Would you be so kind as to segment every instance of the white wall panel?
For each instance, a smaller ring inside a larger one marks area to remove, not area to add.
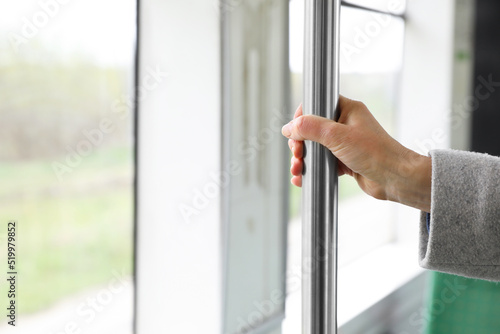
[[[204,0],[185,0],[179,1],[141,0],[140,5],[140,60],[139,83],[151,68],[168,74],[157,87],[147,89],[140,100],[139,121],[139,195],[138,218],[139,230],[137,268],[137,334],[164,333],[221,333],[221,289],[221,242],[220,189],[209,176],[221,170],[221,130],[220,21],[218,7],[213,2]]]

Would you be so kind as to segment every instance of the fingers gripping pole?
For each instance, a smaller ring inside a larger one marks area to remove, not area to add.
[[[302,222],[303,226],[302,257],[302,333],[313,334],[337,334],[336,318],[337,262],[337,196],[338,191],[337,162],[333,155],[321,145],[310,141],[305,141],[303,188],[303,213]],[[339,34],[340,0],[305,0],[304,81],[304,95],[303,110],[304,114],[313,114],[336,120],[338,116],[339,80]]]

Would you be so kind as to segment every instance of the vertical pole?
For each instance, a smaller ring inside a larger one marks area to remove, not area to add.
[[[303,263],[302,294],[302,333],[321,334],[337,334],[336,312],[337,266],[337,195],[338,197],[337,161],[329,151],[317,143],[306,141],[305,146],[303,186],[303,223],[302,259]],[[303,108],[304,114],[312,114],[336,120],[338,116],[337,108],[339,93],[338,85],[339,81],[339,38],[340,0],[305,0],[305,14],[304,97]]]

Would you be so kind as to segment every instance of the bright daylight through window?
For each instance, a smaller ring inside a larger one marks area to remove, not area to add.
[[[0,176],[0,246],[5,249],[7,221],[16,221],[17,294],[15,300],[19,327],[10,327],[3,320],[0,324],[0,333],[8,333],[12,330],[17,334],[74,332],[109,333],[108,328],[114,328],[113,332],[132,333],[133,313],[133,185],[134,165],[133,161],[134,93],[135,14],[136,3],[130,0],[122,1],[17,1],[0,1],[0,29],[3,37],[0,41]],[[0,306],[9,304],[6,284],[0,284]],[[4,282],[5,251],[0,256],[2,267],[1,277]]]

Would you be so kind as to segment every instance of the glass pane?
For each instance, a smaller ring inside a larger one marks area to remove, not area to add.
[[[80,2],[31,0],[16,2],[1,0],[0,5],[0,30],[5,37],[0,40],[0,225],[0,278],[3,283],[7,272],[7,227],[9,221],[16,221],[15,250],[15,266],[8,270],[16,272],[15,298],[7,295],[8,286],[0,283],[0,306],[4,310],[15,301],[16,324],[15,333],[132,333],[133,307],[133,283],[131,277],[133,265],[133,115],[131,107],[133,103],[135,28],[135,0],[88,0]],[[0,333],[7,333],[15,328],[7,324],[8,317],[0,322]]]
[[[367,12],[349,8],[343,8],[341,17],[340,78],[340,93],[347,97],[364,102],[377,119],[390,135],[394,135],[394,124],[398,94],[399,76],[403,55],[404,21],[395,17]],[[393,239],[392,203],[379,201],[370,197],[362,192],[352,177],[341,177],[339,187],[340,196],[339,207],[339,239],[339,266],[344,265],[364,254],[370,250]]]
[[[346,0],[345,2],[352,4],[361,6],[363,7],[375,9],[380,11],[392,13],[397,14],[401,14],[405,12],[406,6],[406,0]]]
[[[404,30],[404,20],[395,17],[346,7],[341,11],[340,48],[340,93],[346,97],[363,101],[381,124],[391,135],[395,134],[395,122],[397,110],[399,79],[403,56]],[[360,304],[360,299],[369,299],[369,296],[355,295],[356,287],[343,280],[345,273],[353,274],[353,269],[360,269],[353,263],[381,246],[392,241],[395,231],[393,216],[395,204],[376,200],[363,193],[352,177],[344,176],[339,179],[339,267],[339,304],[338,320],[340,325],[361,310],[354,304]],[[300,290],[301,250],[300,217],[301,195],[300,189],[292,186],[290,193],[290,206],[291,222],[289,226],[288,277],[287,317],[283,329],[283,333],[298,333],[300,326]],[[292,102],[295,107],[302,103],[303,88],[302,83],[304,8],[303,1],[294,0],[290,1],[290,55]],[[361,269],[358,274],[363,277],[372,277],[371,273],[365,272]]]
[[[340,77],[340,94],[364,102],[368,108],[389,134],[394,135],[399,89],[399,79],[403,56],[404,20],[388,15],[382,15],[350,8],[343,8],[341,20]],[[356,279],[370,277],[369,284],[373,284],[372,290],[376,291],[375,287],[380,286],[379,275],[374,275],[371,269],[367,269],[367,258],[382,250],[382,246],[387,245],[394,240],[396,232],[395,223],[396,203],[377,200],[363,193],[352,177],[341,177],[339,181],[340,198],[339,202],[338,255],[340,268],[338,283],[339,288],[338,301],[339,308],[338,319],[342,323],[359,313],[361,306],[374,301],[373,297],[359,293],[359,283]],[[356,268],[353,273],[349,268]]]
[[[394,120],[396,116],[396,107],[398,96],[398,83],[403,54],[404,20],[389,15],[385,15],[344,7],[341,14],[340,81],[340,93],[347,97],[363,101],[387,131],[394,136]],[[340,177],[339,230],[339,265],[345,265],[374,248],[391,240],[393,235],[391,203],[378,201],[364,194],[351,177]],[[303,2],[291,0],[290,7],[291,22],[290,27],[290,55],[292,102],[297,107],[302,101],[303,24]],[[290,199],[291,197],[290,214],[294,222],[290,229],[298,228],[300,213],[300,188],[291,187]],[[373,222],[372,216],[381,220],[379,225]],[[367,206],[367,210],[355,209]]]

